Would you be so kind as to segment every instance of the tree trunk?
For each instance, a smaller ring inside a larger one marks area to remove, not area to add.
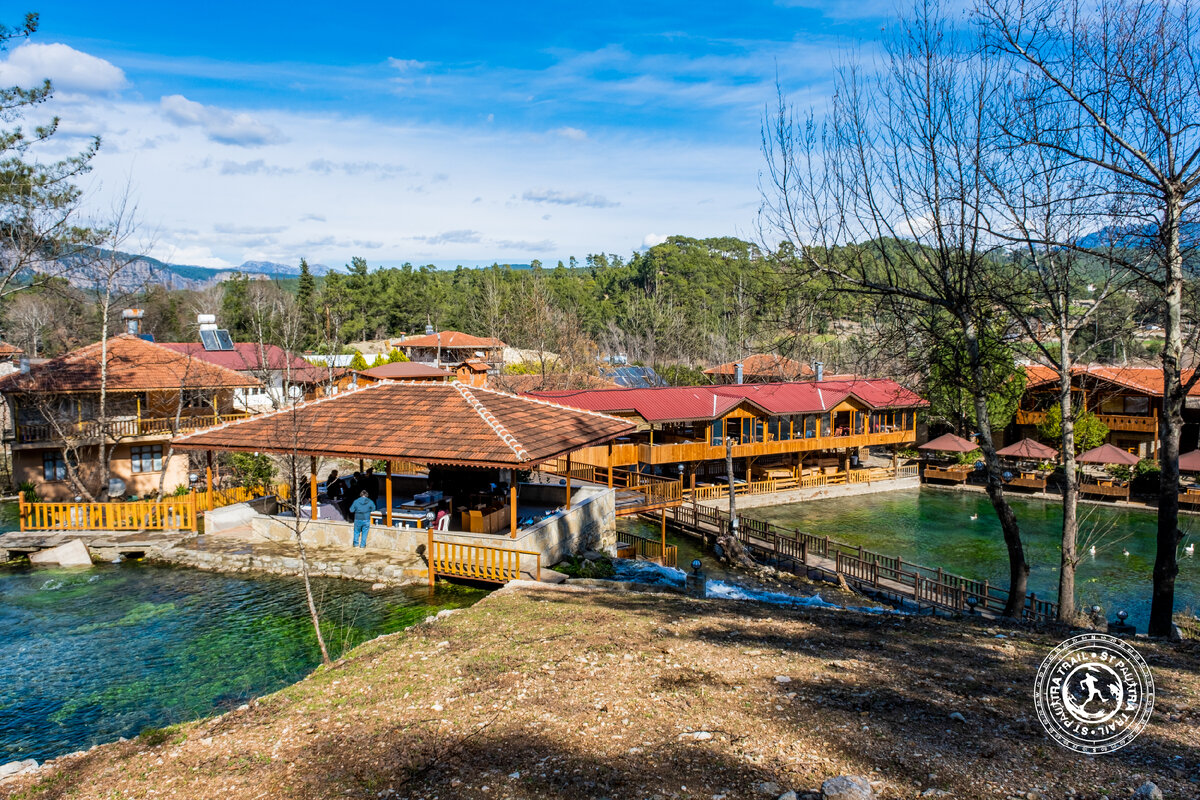
[[[974,323],[969,321],[964,324],[963,332],[973,377],[973,395],[980,447],[984,455],[987,493],[1001,525],[1003,536],[1008,553],[1010,573],[1009,586],[1009,597],[1004,612],[1005,617],[1019,618],[1023,612],[1027,590],[1029,567],[1025,560],[1018,522],[1014,513],[1005,496],[1001,476],[1002,469],[993,442],[990,424],[990,416],[987,405],[988,396],[982,389],[986,384],[977,331]]]
[[[1062,504],[1063,512],[1060,571],[1058,597],[1058,621],[1070,624],[1074,623],[1076,615],[1075,596],[1075,574],[1078,561],[1076,550],[1078,530],[1077,508],[1078,502],[1078,476],[1076,471],[1073,408],[1071,389],[1071,373],[1070,335],[1065,318],[1060,321],[1060,349],[1059,368],[1060,374],[1059,397],[1062,423],[1060,444],[1063,460],[1065,481]],[[1066,301],[1064,297],[1061,314],[1065,317]]]
[[[320,626],[319,616],[312,589],[306,549],[302,537],[304,525],[301,514],[301,485],[299,475],[298,459],[293,452],[291,463],[292,482],[291,491],[291,503],[293,507],[293,530],[297,545],[308,609],[324,665],[329,665],[331,661]],[[316,504],[316,497],[312,497],[310,502]]]
[[[1164,239],[1166,272],[1163,285],[1164,343],[1162,354],[1164,383],[1160,424],[1160,480],[1156,558],[1153,573],[1153,593],[1148,631],[1151,636],[1169,637],[1172,627],[1175,580],[1178,573],[1177,550],[1182,535],[1178,525],[1179,503],[1178,497],[1180,444],[1184,395],[1181,378],[1182,342],[1181,322],[1183,281],[1180,242],[1181,203],[1178,197],[1168,193],[1160,236]]]
[[[735,487],[733,468],[732,446],[732,442],[729,437],[725,437],[725,458],[727,471],[729,510],[730,519],[732,526],[737,518],[736,514]]]

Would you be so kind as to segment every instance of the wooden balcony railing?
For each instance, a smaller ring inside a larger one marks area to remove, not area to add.
[[[26,444],[55,441],[63,438],[59,433],[85,440],[99,440],[105,433],[110,441],[143,436],[166,435],[197,430],[222,423],[249,417],[249,413],[227,413],[184,416],[177,420],[173,417],[128,417],[111,419],[104,423],[94,420],[84,420],[55,425],[48,423],[17,423],[15,436],[17,444]]]
[[[886,432],[850,434],[735,444],[732,449],[733,458],[738,458],[879,445],[896,444],[915,441],[915,430],[898,430]],[[639,443],[638,461],[647,464],[660,464],[719,459],[725,456],[724,444],[715,445],[703,441],[697,442],[655,444]]]
[[[1096,414],[1096,418],[1112,431],[1133,432],[1138,432],[1154,434],[1158,432],[1158,416],[1151,416]],[[1022,410],[1016,411],[1015,422],[1019,425],[1039,425],[1044,421],[1047,412],[1043,411]]]

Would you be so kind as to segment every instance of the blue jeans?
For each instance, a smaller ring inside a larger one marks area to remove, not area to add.
[[[366,546],[369,528],[369,521],[355,521],[353,524],[353,546],[365,548]]]

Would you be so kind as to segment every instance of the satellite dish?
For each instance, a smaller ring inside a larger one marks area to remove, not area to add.
[[[108,486],[108,495],[111,497],[116,497],[123,496],[126,491],[126,485],[125,481],[117,477],[113,477],[109,479]]]

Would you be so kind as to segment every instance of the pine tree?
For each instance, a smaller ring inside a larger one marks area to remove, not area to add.
[[[297,291],[297,308],[301,321],[301,335],[302,345],[306,348],[311,347],[316,337],[315,282],[305,258],[300,260],[300,272]]]
[[[384,365],[384,364],[389,363],[383,353],[378,353],[375,357],[371,365],[372,368]]]
[[[350,369],[358,371],[369,369],[367,363],[361,352],[355,351],[350,364]]]
[[[408,362],[410,359],[401,351],[399,349],[393,348],[388,355],[387,359],[388,363],[395,363]]]

